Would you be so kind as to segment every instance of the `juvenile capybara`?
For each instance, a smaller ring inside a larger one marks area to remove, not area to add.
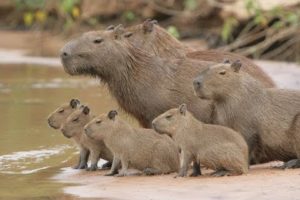
[[[118,176],[124,176],[135,175],[130,173],[129,169],[135,169],[148,175],[165,174],[177,171],[179,166],[179,149],[171,139],[167,136],[163,136],[156,133],[153,129],[135,128],[131,126],[126,122],[117,116],[117,111],[112,110],[107,114],[103,114],[95,118],[85,126],[85,131],[87,135],[97,141],[103,141],[112,152],[114,156],[111,172],[107,175],[114,175],[118,173]],[[117,167],[121,162],[122,169],[117,173]]]
[[[67,117],[63,122],[61,126],[61,130],[65,137],[73,139],[80,148],[80,165],[78,166],[79,170],[87,167],[87,161],[90,153],[91,161],[91,166],[87,170],[93,171],[97,169],[97,164],[100,158],[104,159],[112,163],[113,158],[112,154],[108,148],[106,147],[104,143],[100,141],[96,141],[91,139],[84,134],[84,130],[83,128],[88,122],[92,120],[93,116],[90,113],[90,108],[86,106],[82,106],[76,110]]]
[[[171,35],[163,28],[158,25],[156,20],[146,20],[141,24],[127,28],[124,36],[128,38],[133,45],[138,48],[143,49],[147,52],[151,53],[157,56],[167,58],[182,58],[189,58],[217,63],[219,63],[227,59],[234,61],[239,59],[245,67],[241,70],[244,71],[262,83],[266,87],[270,88],[275,86],[275,85],[271,78],[258,66],[251,60],[243,56],[234,53],[221,51],[217,50],[205,50],[199,51],[187,46],[179,41]]]
[[[171,109],[157,117],[153,122],[153,126],[156,131],[160,133],[169,135],[181,149],[181,167],[178,176],[182,177],[187,175],[188,167],[191,161],[198,162],[203,165],[216,171],[213,175],[218,176],[243,174],[248,172],[248,147],[245,141],[241,135],[229,128],[218,125],[205,124],[199,121],[188,111],[187,112],[187,105],[183,104],[178,108]]]
[[[86,75],[100,78],[108,87],[111,93],[116,99],[121,108],[135,117],[143,127],[151,128],[151,123],[154,118],[167,110],[186,102],[194,116],[198,119],[209,124],[211,117],[211,108],[210,101],[204,100],[199,101],[193,94],[193,90],[190,82],[196,75],[200,71],[206,68],[211,62],[186,58],[175,58],[152,53],[164,48],[164,42],[168,40],[173,40],[175,39],[166,32],[161,31],[160,35],[164,35],[152,43],[157,44],[157,48],[152,50],[148,46],[149,42],[144,42],[145,46],[137,44],[138,39],[130,41],[135,33],[125,32],[123,28],[119,26],[112,30],[88,32],[82,35],[82,36],[67,43],[61,51],[61,58],[65,71],[72,75]],[[252,64],[248,71],[252,73],[252,70],[257,72],[253,76],[257,78],[266,76],[266,87],[268,82],[272,81],[257,67]],[[165,48],[171,51],[177,49],[173,46]],[[159,30],[164,30],[155,24],[154,28]],[[153,38],[150,34],[149,41]],[[179,41],[175,41],[180,45]]]
[[[297,158],[297,153],[291,144],[287,133],[293,123],[294,118],[300,111],[300,92],[280,89],[265,89],[262,84],[247,74],[240,71],[242,65],[239,61],[235,61],[231,65],[228,61],[224,63],[215,65],[202,72],[193,82],[195,91],[200,98],[211,99],[214,101],[214,111],[213,113],[214,123],[230,127],[243,135],[248,144],[250,155],[257,154],[258,151],[269,160],[277,160],[286,161]]]
[[[77,109],[80,104],[80,101],[77,99],[73,99],[68,103],[66,103],[62,105],[53,111],[48,117],[48,122],[49,126],[55,129],[59,129],[60,128],[63,121],[73,112]]]

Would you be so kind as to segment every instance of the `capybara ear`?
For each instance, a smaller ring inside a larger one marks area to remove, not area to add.
[[[230,60],[228,59],[226,59],[222,62],[225,64],[230,64]]]
[[[242,65],[243,64],[239,61],[241,60],[237,60],[235,61],[231,64],[231,68],[232,68],[234,72],[239,72],[240,69]]]
[[[155,20],[148,19],[143,22],[143,27],[142,25],[144,33],[148,33],[152,32],[154,24],[155,24],[158,22]]]
[[[114,31],[114,33],[115,39],[119,39],[121,36],[125,31],[125,30],[122,24],[119,24],[119,25],[115,27],[113,31]]]
[[[151,22],[156,25],[158,24],[158,21],[156,20],[152,20]]]
[[[86,116],[87,115],[90,113],[90,108],[88,106],[84,106],[82,110],[82,114],[83,112]]]
[[[114,30],[115,26],[114,25],[110,25],[105,29],[108,30]]]
[[[185,115],[187,110],[187,105],[184,103],[179,106],[179,110],[182,115]]]
[[[112,120],[114,120],[116,115],[119,113],[115,110],[111,110],[108,114],[108,118]]]
[[[125,38],[128,38],[132,36],[134,34],[131,32],[126,32],[124,35]]]
[[[73,108],[77,108],[77,107],[80,103],[81,102],[77,99],[72,99],[70,102],[70,106]]]

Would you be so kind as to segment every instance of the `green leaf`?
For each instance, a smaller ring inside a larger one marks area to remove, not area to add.
[[[136,19],[136,15],[131,11],[126,11],[123,15],[126,20],[129,21],[134,21]]]
[[[171,25],[172,26],[168,26],[167,28],[167,32],[173,36],[178,39],[179,37],[180,39],[180,34],[177,28],[176,27]]]
[[[198,1],[194,0],[186,0],[182,3],[184,4],[184,9],[187,10],[193,11],[197,8],[198,4]]]

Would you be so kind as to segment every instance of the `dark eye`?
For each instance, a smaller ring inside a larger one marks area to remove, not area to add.
[[[76,118],[71,121],[76,122],[79,120],[79,119],[80,118]]]
[[[222,71],[218,73],[221,75],[225,75],[226,73],[226,71]]]
[[[57,112],[59,113],[63,113],[64,111],[64,109],[62,109]]]
[[[104,40],[102,38],[98,38],[93,41],[95,44],[98,44],[102,42]]]
[[[97,119],[96,124],[99,124],[103,121],[99,120],[98,120]]]
[[[167,117],[166,115],[166,119],[171,119],[172,117],[172,115],[168,115]]]

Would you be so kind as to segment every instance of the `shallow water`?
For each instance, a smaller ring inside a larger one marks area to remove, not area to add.
[[[62,184],[49,179],[56,174],[64,167],[74,165],[77,151],[72,141],[65,138],[57,131],[48,127],[46,120],[49,113],[61,104],[75,97],[80,99],[82,103],[87,103],[95,114],[106,112],[110,109],[116,108],[116,105],[107,92],[104,87],[99,87],[99,81],[93,80],[89,78],[72,77],[63,72],[62,68],[47,67],[43,66],[19,65],[0,65],[0,175],[0,199],[16,199],[23,198],[30,199],[34,198],[39,199],[50,199],[62,198]]]

